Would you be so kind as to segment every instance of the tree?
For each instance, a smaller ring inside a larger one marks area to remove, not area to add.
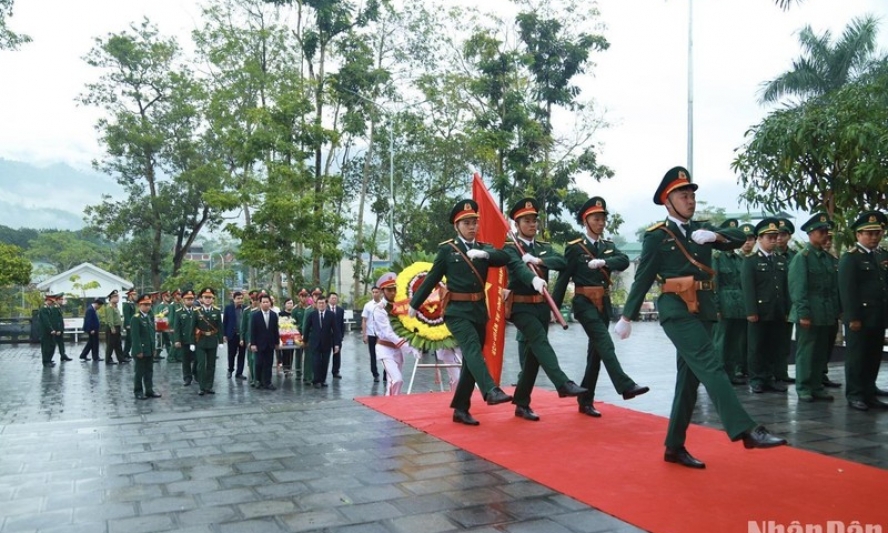
[[[111,264],[113,252],[109,246],[103,246],[84,238],[80,232],[64,231],[41,232],[31,243],[25,255],[30,261],[51,263],[59,272],[63,272],[86,261],[106,269]]]
[[[7,26],[7,20],[12,17],[13,0],[0,0],[0,50],[17,50],[20,45],[31,42],[31,38],[27,35],[23,34],[17,34],[11,31]]]
[[[11,285],[26,285],[30,282],[31,270],[31,263],[25,258],[21,249],[17,246],[5,244],[0,244],[0,287],[5,287]]]
[[[89,222],[98,232],[113,241],[121,240],[144,230],[150,231],[150,238],[138,252],[150,269],[153,286],[160,286],[162,266],[169,250],[161,245],[165,235],[173,236],[172,273],[176,273],[188,249],[202,229],[218,227],[221,221],[221,213],[233,206],[232,197],[225,193],[222,166],[204,146],[202,113],[206,96],[203,88],[180,60],[180,49],[175,39],[160,37],[155,26],[146,19],[124,32],[96,39],[96,45],[85,58],[88,64],[104,71],[98,82],[87,85],[87,93],[79,98],[82,103],[103,108],[107,115],[96,124],[106,151],[106,158],[93,164],[97,169],[115,177],[128,194],[127,202],[120,203],[105,195],[101,204],[87,207],[86,212]]]
[[[764,84],[760,100],[763,103],[774,103],[787,96],[797,97],[803,101],[808,98],[824,95],[836,90],[853,81],[870,70],[877,62],[874,57],[878,28],[878,21],[870,15],[852,20],[838,40],[833,43],[831,34],[828,30],[820,35],[815,34],[810,26],[805,26],[798,34],[799,42],[803,50],[803,56],[793,61],[793,69]]]
[[[228,282],[233,276],[232,270],[226,269],[215,269],[211,270],[203,268],[201,263],[195,261],[185,260],[178,272],[178,273],[165,279],[162,288],[171,291],[178,289],[192,289],[197,293],[205,287],[211,287],[215,289],[219,298],[219,302],[223,302],[223,296],[220,291],[224,289],[230,289]]]

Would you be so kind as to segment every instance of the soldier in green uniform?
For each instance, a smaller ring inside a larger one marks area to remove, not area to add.
[[[123,355],[125,360],[130,361],[131,359],[131,348],[132,342],[130,328],[130,324],[132,317],[136,314],[137,310],[136,302],[137,298],[137,294],[135,288],[131,288],[127,290],[126,295],[127,300],[122,305],[123,323],[125,339],[124,337]]]
[[[776,218],[765,218],[756,225],[756,233],[758,237],[758,252],[745,260],[741,274],[741,284],[748,327],[750,390],[755,393],[761,393],[766,391],[787,392],[787,387],[779,382],[777,365],[781,360],[776,351],[781,349],[790,308],[787,284],[788,265],[784,256],[776,253],[778,222]]]
[[[215,291],[207,286],[200,291],[201,306],[195,309],[195,350],[198,368],[199,395],[210,394],[215,394],[213,387],[218,346],[222,341],[223,334],[222,327],[222,317],[220,309],[213,305],[215,298]]]
[[[831,327],[829,338],[829,343],[830,349],[827,354],[827,359],[824,365],[822,380],[824,387],[831,388],[841,388],[842,384],[831,380],[828,374],[829,370],[828,365],[833,354],[837,339],[841,317]],[[834,229],[830,229],[825,237],[822,248],[827,254],[829,260],[833,265],[836,272],[838,271],[838,266],[839,260],[832,247],[834,235]]]
[[[539,416],[534,413],[530,406],[532,390],[541,366],[555,387],[560,397],[577,396],[588,391],[570,380],[560,367],[555,353],[547,337],[551,310],[544,297],[531,286],[520,282],[523,272],[512,272],[514,268],[533,273],[528,265],[534,265],[543,280],[548,280],[549,269],[562,270],[567,264],[563,256],[555,251],[549,243],[537,239],[539,205],[534,198],[523,198],[516,203],[510,212],[510,218],[515,221],[519,243],[507,242],[503,250],[511,256],[508,288],[510,292],[506,300],[507,318],[515,325],[522,337],[519,343],[519,355],[524,355],[524,362],[512,402],[516,406],[515,415],[530,421],[539,421]]]
[[[732,384],[737,385],[745,384],[747,353],[747,321],[743,302],[740,279],[744,259],[752,249],[755,243],[754,227],[750,224],[741,224],[735,219],[727,219],[719,227],[724,228],[739,228],[747,238],[744,246],[738,249],[725,251],[714,251],[712,255],[712,267],[715,272],[715,293],[719,320],[713,327],[713,341],[717,351],[720,355],[726,371]],[[744,253],[744,247],[749,249]]]
[[[172,324],[170,314],[171,310],[170,301],[170,295],[169,291],[161,291],[158,293],[158,300],[154,302],[152,310],[155,320],[160,317],[166,317],[169,329]],[[154,361],[157,362],[165,358],[160,354],[164,348],[169,355],[171,342],[169,331],[162,331],[160,334],[160,342],[156,347]]]
[[[789,376],[788,369],[788,363],[792,345],[793,328],[794,324],[787,320],[784,324],[784,331],[780,340],[780,344],[776,353],[775,374],[776,379],[785,383],[794,383],[795,379]],[[790,247],[790,242],[795,231],[795,228],[791,221],[785,218],[777,218],[778,226],[777,245],[775,249],[775,253],[783,257],[787,266],[789,265],[798,252],[794,249]]]
[[[64,322],[56,301],[62,296],[57,294],[46,294],[44,304],[38,312],[38,319],[40,326],[40,332],[42,363],[44,367],[51,367],[56,365],[52,360],[57,346],[64,347],[60,342],[64,334]],[[64,353],[60,348],[61,361],[66,362],[71,360]]]
[[[879,247],[888,218],[883,213],[876,211],[868,211],[861,214],[852,226],[856,235],[856,244],[841,256],[838,269],[839,290],[845,328],[846,350],[845,354],[846,398],[852,408],[865,411],[872,407],[888,409],[888,404],[877,399],[878,390],[875,383],[878,374],[883,351],[884,335],[888,313],[888,257]]]
[[[134,394],[136,399],[143,400],[150,398],[158,398],[162,395],[154,391],[153,380],[153,356],[155,349],[155,336],[154,321],[151,313],[152,303],[151,297],[147,294],[143,294],[137,299],[138,311],[130,320],[130,330],[132,337],[131,349],[134,360]]]
[[[705,464],[692,456],[685,447],[686,434],[696,401],[699,384],[703,384],[720,417],[726,432],[732,441],[742,440],[746,448],[766,448],[786,444],[785,440],[772,435],[765,427],[756,424],[741,405],[732,387],[711,339],[711,328],[717,317],[712,279],[711,256],[713,248],[725,251],[741,246],[745,239],[743,233],[737,229],[717,229],[692,220],[696,207],[696,184],[692,183],[690,174],[684,167],[674,167],[665,174],[654,195],[654,204],[666,206],[668,219],[653,226],[645,234],[639,265],[622,316],[614,331],[623,340],[631,334],[631,319],[637,317],[648,290],[656,279],[662,280],[661,294],[658,300],[659,319],[665,332],[677,349],[677,372],[676,387],[665,444],[664,460],[692,468],[705,468]]]
[[[486,243],[476,242],[479,215],[477,203],[469,199],[458,201],[451,211],[449,218],[459,237],[441,243],[432,267],[410,301],[408,315],[415,317],[419,308],[446,275],[449,302],[444,312],[444,321],[462,350],[463,358],[461,373],[451,405],[454,410],[453,421],[469,425],[480,424],[469,414],[472,393],[477,382],[485,400],[490,405],[510,402],[513,398],[505,393],[493,380],[487,368],[482,353],[488,318],[485,291],[488,268],[509,266],[520,282],[541,293],[546,285],[544,279],[534,276],[527,267],[518,268],[520,261]]]
[[[107,365],[122,364],[129,361],[123,356],[123,350],[121,344],[121,338],[123,326],[123,319],[120,308],[118,307],[119,299],[119,291],[114,290],[107,295],[107,305],[102,308],[102,324],[105,331],[106,341],[105,361]],[[114,362],[112,354],[117,355],[117,363]]]
[[[239,327],[239,335],[240,341],[245,347],[249,347],[250,336],[251,313],[259,309],[258,290],[251,290],[247,293],[249,300],[249,306],[246,307],[241,315],[241,319]],[[258,385],[255,379],[255,364],[254,355],[251,350],[247,349],[245,351],[247,366],[249,377],[248,381],[249,385],[254,387]]]
[[[308,292],[304,287],[297,293],[297,302],[291,312],[291,319],[301,333],[303,330],[303,323],[308,307],[307,300],[308,296]],[[296,348],[294,352],[293,363],[293,369],[296,376],[302,376],[302,366],[303,348]]]
[[[194,311],[195,291],[188,289],[182,293],[182,306],[175,312],[175,321],[173,329],[173,338],[174,348],[182,355],[181,360],[184,386],[189,386],[195,378],[194,368],[196,344],[195,333],[195,319],[196,315]]]
[[[834,397],[825,391],[823,377],[829,355],[833,348],[832,333],[841,313],[838,290],[837,267],[834,258],[823,247],[833,223],[826,213],[816,213],[800,228],[808,234],[809,242],[801,253],[796,254],[790,263],[788,277],[789,292],[791,301],[790,320],[796,325],[797,337],[796,366],[796,391],[800,401],[811,402],[817,400],[832,401]]]
[[[177,322],[177,313],[182,307],[182,300],[181,296],[182,292],[180,289],[174,289],[171,294],[172,300],[169,304],[169,330],[166,334],[170,340],[170,345],[168,349],[170,363],[181,363],[183,358],[181,349],[175,347],[175,338],[176,334],[175,329]]]
[[[611,274],[626,269],[629,265],[628,257],[618,249],[613,242],[602,238],[608,214],[605,200],[600,197],[591,197],[581,208],[577,214],[577,221],[585,228],[585,235],[568,243],[565,252],[567,267],[559,274],[553,294],[556,304],[560,306],[565,296],[568,283],[574,281],[573,313],[588,336],[585,373],[580,386],[588,390],[578,397],[578,412],[593,417],[601,417],[600,412],[594,406],[594,395],[602,361],[616,391],[628,400],[649,391],[648,387],[639,385],[624,372],[616,356],[613,341],[608,331],[612,310],[610,298]]]

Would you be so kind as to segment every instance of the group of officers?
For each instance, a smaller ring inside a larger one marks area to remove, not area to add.
[[[697,187],[687,169],[675,166],[662,177],[652,202],[667,209],[666,219],[646,230],[635,279],[614,330],[619,339],[626,339],[654,282],[659,285],[657,308],[661,325],[678,352],[676,388],[665,443],[664,461],[691,468],[706,468],[684,445],[700,383],[704,385],[731,440],[743,442],[745,448],[771,448],[787,442],[753,420],[741,404],[732,384],[744,383],[747,376],[752,392],[787,391],[782,382],[792,381],[786,370],[793,324],[797,330],[796,383],[800,401],[832,400],[823,387],[839,385],[828,380],[826,368],[841,320],[845,324],[846,396],[852,409],[888,408],[876,396],[886,394],[874,385],[881,359],[888,309],[888,252],[879,247],[888,219],[879,211],[865,211],[852,225],[857,242],[838,259],[829,252],[834,224],[825,213],[816,213],[802,227],[810,241],[798,254],[786,247],[794,229],[789,221],[768,218],[753,226],[729,219],[718,227],[694,220]],[[539,205],[533,197],[519,200],[510,211],[517,237],[500,249],[477,240],[479,207],[472,199],[459,200],[449,215],[457,237],[440,244],[432,268],[410,300],[409,315],[422,316],[422,305],[445,277],[447,292],[444,320],[463,352],[463,368],[451,404],[454,422],[474,426],[481,423],[469,413],[476,383],[486,404],[513,403],[516,416],[533,422],[541,419],[531,408],[531,392],[540,367],[551,379],[560,397],[576,397],[581,415],[601,416],[592,403],[601,362],[617,392],[626,400],[647,392],[621,369],[608,328],[612,311],[610,296],[613,275],[629,266],[628,257],[603,235],[608,213],[603,197],[591,197],[576,213],[583,234],[568,243],[562,256],[548,243],[537,239]],[[506,316],[518,329],[520,373],[514,395],[506,394],[492,379],[482,356],[488,314],[485,291],[486,272],[493,267],[508,268],[509,277]],[[579,386],[564,374],[547,336],[552,311],[547,296],[559,308],[572,281],[574,286],[573,311],[588,337],[585,374]],[[552,293],[548,292],[549,270],[559,271]],[[403,339],[394,339],[394,347],[401,348]]]

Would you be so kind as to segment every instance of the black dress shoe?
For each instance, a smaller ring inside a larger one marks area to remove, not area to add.
[[[499,387],[495,387],[486,395],[485,400],[488,405],[495,405],[503,403],[509,402],[514,398],[506,393]]]
[[[235,378],[239,380],[243,380],[248,379],[245,376],[241,375],[236,375]]]
[[[746,379],[741,376],[732,376],[729,378],[732,385],[744,385],[747,383]]]
[[[183,384],[183,386],[190,386],[192,383],[192,378],[186,378]]]
[[[230,371],[228,371],[226,377],[230,379],[231,378],[233,373]]]
[[[883,397],[888,397],[888,390],[885,390],[877,388],[875,394],[876,396]]]
[[[600,412],[596,409],[595,409],[593,405],[579,405],[579,410],[578,408],[579,413],[589,416],[598,418],[602,416]]]
[[[148,398],[158,398],[162,397],[162,394],[156,392],[152,392],[145,395]]]
[[[869,407],[866,402],[859,400],[853,400],[849,402],[849,406],[854,409],[862,411],[868,411]]]
[[[374,383],[378,383],[380,380],[378,376],[375,376],[373,379],[373,381]]]
[[[321,384],[319,383],[314,383],[312,384],[313,388],[319,389],[321,388]]]
[[[479,425],[481,423],[473,418],[468,412],[457,409],[458,410],[454,410],[453,419],[452,417],[453,422],[461,423],[466,425],[475,426]]]
[[[200,390],[198,394],[199,396],[203,396],[207,393],[203,390]]]
[[[562,398],[565,397],[575,397],[583,394],[589,391],[588,389],[578,386],[575,382],[571,381],[566,381],[562,386],[557,388],[558,396]]]
[[[335,373],[334,375],[333,373],[333,378],[338,379],[342,379],[342,378],[341,374],[337,373]]]
[[[754,383],[756,384],[750,384],[749,388],[752,393],[756,393],[757,394],[762,393],[766,390],[762,384]]]
[[[516,406],[515,412],[515,416],[531,421],[539,421],[540,417],[533,412],[529,406]]]
[[[107,360],[106,363],[106,365],[116,365],[117,363],[112,360]]]
[[[135,393],[135,399],[140,400],[144,400],[148,398],[142,393]]]
[[[842,384],[837,382],[831,381],[828,377],[824,377],[822,383],[825,387],[832,388],[839,388],[843,385]]]
[[[795,378],[790,377],[788,376],[784,376],[786,377],[777,378],[777,381],[781,381],[780,382],[793,384],[796,382]]]
[[[62,362],[66,362],[74,360],[73,359],[66,356],[62,356],[61,359]]]
[[[212,389],[207,389],[205,392],[208,394],[214,395],[215,393],[216,392]]]
[[[705,469],[705,463],[695,458],[683,446],[679,448],[666,448],[664,459],[667,462],[678,464],[686,467],[698,469]]]
[[[866,401],[866,403],[869,407],[881,409],[888,409],[888,404],[882,401],[875,398],[873,398]]]
[[[264,387],[264,388],[271,391],[276,390],[276,388],[273,384],[269,384]]]
[[[88,358],[85,356],[81,356],[79,359],[83,362],[88,362]]]
[[[622,396],[624,400],[629,400],[637,396],[647,393],[650,389],[646,386],[640,386],[635,384],[628,390],[623,392]]]
[[[320,385],[322,388],[327,387],[328,387],[328,384],[326,382],[322,382]]]
[[[789,389],[778,380],[775,380],[765,384],[765,390],[776,392],[787,392]]]
[[[760,425],[751,430],[744,432],[741,436],[745,448],[749,449],[756,448],[769,448],[784,445],[788,442],[784,439],[776,436],[771,433],[763,426]]]

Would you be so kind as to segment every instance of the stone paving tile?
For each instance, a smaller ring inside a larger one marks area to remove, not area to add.
[[[354,396],[382,394],[383,388],[367,378],[366,352],[357,335],[346,337],[342,380],[333,380],[330,387],[319,392],[275,375],[278,392],[263,393],[217,375],[215,397],[198,397],[193,387],[182,387],[179,367],[164,362],[155,366],[155,381],[164,398],[149,402],[134,401],[131,392],[132,369],[68,363],[53,369],[40,370],[38,346],[0,346],[0,356],[10,369],[0,377],[0,517],[0,531],[37,531],[45,533],[172,531],[190,533],[309,531],[374,533],[410,531],[543,532],[635,533],[637,528],[351,401]],[[834,403],[799,404],[792,385],[788,394],[752,395],[744,386],[734,389],[753,416],[797,446],[888,469],[888,413],[861,413],[848,409],[840,388]],[[657,324],[638,324],[631,339],[616,346],[625,370],[638,382],[653,387],[650,393],[625,403],[602,376],[596,394],[597,400],[661,416],[668,414],[674,382],[674,353]],[[551,334],[556,352],[568,354],[585,339],[579,327]],[[720,429],[720,422],[702,388],[693,422]],[[515,379],[514,332],[509,329],[504,383]],[[576,381],[582,374],[583,358],[563,357],[562,368]],[[430,373],[418,372],[416,390],[436,390]],[[885,364],[878,385],[888,389],[888,368]],[[843,381],[842,366],[832,365],[831,377]],[[554,388],[543,374],[536,386]]]

